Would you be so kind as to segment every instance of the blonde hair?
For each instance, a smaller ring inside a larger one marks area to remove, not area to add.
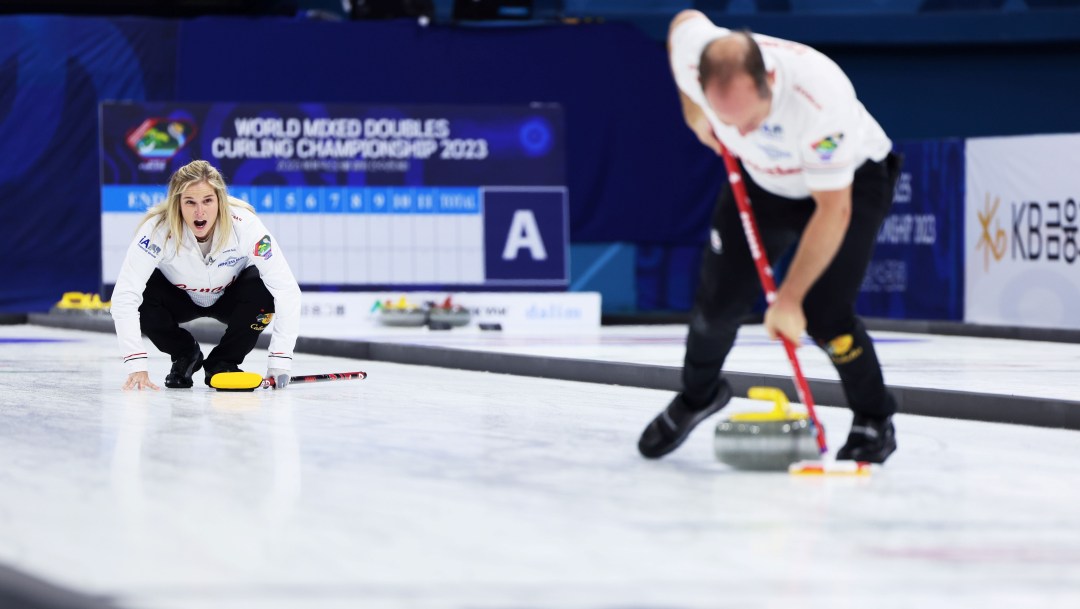
[[[167,239],[174,239],[177,254],[181,247],[184,224],[180,202],[182,193],[191,186],[200,183],[205,183],[213,189],[218,199],[217,215],[214,226],[213,247],[212,251],[216,253],[220,250],[225,241],[223,236],[232,232],[232,219],[231,208],[235,206],[246,209],[254,213],[254,208],[248,204],[237,199],[230,199],[224,179],[218,170],[205,160],[195,160],[176,170],[170,178],[165,200],[149,209],[140,225],[155,218],[153,231],[164,224],[167,228]]]

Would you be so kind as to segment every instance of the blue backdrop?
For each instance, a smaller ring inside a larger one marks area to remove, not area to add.
[[[4,258],[10,276],[0,289],[0,310],[19,312],[48,309],[67,290],[96,291],[100,281],[100,240],[98,202],[97,108],[99,100],[163,98],[174,97],[176,24],[148,19],[72,19],[53,17],[0,18],[0,205],[11,228]]]
[[[684,308],[695,281],[694,253],[705,240],[708,213],[723,179],[720,165],[683,125],[662,42],[629,25],[616,23],[493,28],[421,27],[410,21],[332,23],[283,19],[203,18],[180,21],[138,18],[0,16],[0,196],[12,239],[4,253],[10,277],[0,289],[0,311],[45,310],[66,290],[97,291],[99,284],[97,105],[102,100],[226,102],[480,104],[559,103],[565,110],[572,243],[633,242],[657,274],[643,273],[639,286],[654,283],[668,291],[641,290],[639,303],[651,308]],[[849,72],[865,103],[895,139],[1080,130],[1080,114],[1072,110],[1080,77],[1080,49],[1075,40],[1055,40],[1055,46],[898,46],[895,37],[880,46],[860,39],[857,47],[843,44],[842,29],[817,29],[800,37],[792,20],[785,31],[765,31],[817,43]]]
[[[879,233],[874,258],[869,267],[857,305],[857,310],[867,316],[906,319],[963,320],[964,230],[964,141],[955,139],[922,142],[897,142],[894,147],[905,159],[891,211]]]
[[[0,193],[16,236],[7,253],[13,275],[0,292],[0,311],[46,310],[67,290],[96,291],[100,286],[98,212],[97,103],[109,99],[193,101],[454,104],[514,104],[555,101],[566,109],[571,238],[580,241],[662,241],[676,243],[695,240],[708,212],[698,204],[717,188],[718,165],[680,125],[681,120],[662,45],[628,25],[486,29],[418,27],[414,22],[330,23],[271,19],[207,18],[178,22],[143,19],[0,17],[0,159]]]

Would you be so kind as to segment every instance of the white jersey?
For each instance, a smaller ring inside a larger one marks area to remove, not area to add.
[[[270,343],[268,368],[290,370],[299,327],[301,292],[280,248],[259,218],[245,207],[231,206],[233,231],[227,235],[215,230],[214,245],[224,238],[220,248],[203,255],[193,233],[184,225],[181,245],[178,253],[165,226],[152,226],[158,219],[151,219],[141,225],[125,256],[112,297],[111,310],[127,374],[147,370],[146,348],[141,335],[139,310],[147,283],[155,269],[159,269],[169,282],[188,293],[193,302],[200,307],[210,307],[247,267],[256,266],[265,286],[274,298],[273,332]]]
[[[839,190],[853,183],[854,171],[867,160],[881,161],[890,152],[892,144],[880,126],[857,98],[851,82],[833,61],[816,50],[801,44],[758,34],[752,34],[761,49],[767,70],[775,74],[771,111],[761,127],[746,136],[741,136],[736,128],[722,123],[708,104],[698,79],[698,65],[702,52],[711,41],[729,34],[730,30],[714,26],[704,15],[682,21],[672,32],[670,57],[677,87],[702,109],[722,144],[742,160],[745,170],[759,186],[771,193],[788,198],[806,198],[813,191]]]

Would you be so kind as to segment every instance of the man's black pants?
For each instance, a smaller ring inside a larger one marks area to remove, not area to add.
[[[853,411],[873,417],[892,415],[897,407],[887,392],[872,341],[854,311],[854,304],[870,261],[880,225],[890,209],[902,159],[892,154],[881,162],[868,161],[856,171],[853,186],[852,214],[847,233],[834,259],[808,292],[803,302],[808,334],[828,353],[839,374],[849,406]],[[711,239],[703,255],[700,279],[690,323],[683,373],[683,396],[689,405],[704,406],[718,391],[721,368],[734,343],[738,328],[762,292],[730,186],[724,187],[713,213]],[[744,172],[745,182],[769,261],[774,261],[797,242],[816,207],[813,199],[790,199],[771,194],[754,183]]]
[[[198,318],[211,317],[226,324],[227,328],[218,345],[205,359],[204,368],[211,371],[224,364],[239,365],[255,346],[259,336],[274,313],[274,300],[254,267],[250,267],[241,273],[234,282],[225,288],[220,298],[210,307],[201,307],[194,303],[186,292],[170,283],[159,270],[155,270],[148,281],[139,310],[142,331],[158,349],[175,358],[189,356],[193,351],[195,340],[191,333],[178,325]]]

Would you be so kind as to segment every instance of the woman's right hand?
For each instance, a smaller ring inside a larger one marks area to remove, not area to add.
[[[160,388],[152,382],[150,380],[148,372],[144,371],[130,373],[123,387],[124,390],[137,389],[142,390],[144,387],[148,389],[159,390]]]

